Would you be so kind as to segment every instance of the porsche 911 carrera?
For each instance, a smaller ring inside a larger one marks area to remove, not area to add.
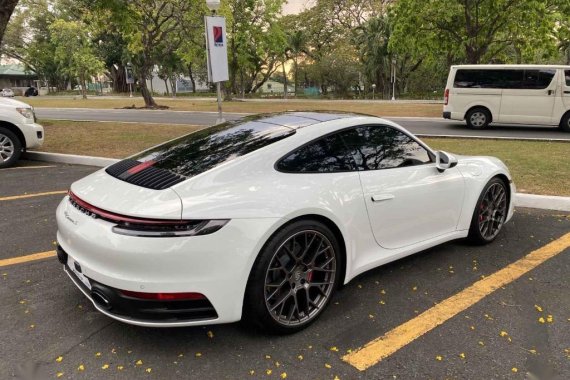
[[[74,183],[57,209],[57,255],[69,277],[101,313],[120,321],[141,326],[167,327],[228,323],[244,319],[265,330],[277,333],[290,333],[305,328],[322,314],[337,288],[363,272],[454,239],[468,239],[477,244],[491,243],[513,215],[514,184],[506,165],[497,158],[460,156],[433,150],[399,125],[384,119],[359,114],[316,112],[288,112],[253,116],[203,129],[147,150],[98,171]]]

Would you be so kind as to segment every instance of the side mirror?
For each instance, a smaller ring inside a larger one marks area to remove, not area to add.
[[[446,152],[442,151],[437,151],[436,154],[436,167],[440,173],[443,172],[448,169],[455,167],[458,163],[457,158],[452,155]]]

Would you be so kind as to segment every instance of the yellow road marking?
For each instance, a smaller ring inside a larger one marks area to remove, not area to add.
[[[56,256],[56,252],[52,250],[53,251],[49,251],[22,256],[6,259],[0,260],[0,267],[3,267],[33,261],[39,260]]]
[[[0,201],[8,201],[13,200],[30,198],[35,197],[53,195],[62,194],[66,194],[68,190],[64,190],[60,191],[56,191],[39,193],[26,194],[22,195],[4,197],[0,197]]]
[[[6,168],[2,170],[10,170],[27,169],[33,169],[48,168],[52,168],[57,166],[51,165],[47,166],[26,166],[16,167]]]
[[[491,275],[480,280],[458,293],[448,298],[414,318],[391,330],[384,335],[368,343],[362,347],[342,357],[342,359],[359,370],[363,371],[381,361],[415,340],[473,305],[496,290],[516,280],[539,265],[570,247],[570,232],[560,238],[530,253],[524,257]]]

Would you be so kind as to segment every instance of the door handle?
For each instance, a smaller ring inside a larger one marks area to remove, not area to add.
[[[564,94],[570,94],[570,91],[564,91]]]
[[[374,202],[380,202],[390,200],[395,198],[396,197],[392,194],[376,194],[378,195],[373,195],[371,196],[371,200]]]
[[[549,90],[547,91],[548,95],[552,95],[555,91],[553,90]]]

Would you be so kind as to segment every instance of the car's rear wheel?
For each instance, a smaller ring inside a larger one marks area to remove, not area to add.
[[[487,128],[491,120],[491,116],[489,111],[484,108],[475,108],[468,111],[466,115],[466,122],[468,127],[472,129],[482,129]]]
[[[497,236],[501,230],[505,222],[508,211],[508,195],[505,182],[500,179],[495,177],[489,181],[483,190],[478,200],[476,207],[474,211],[468,236],[469,240],[476,244],[486,244],[492,242]]]
[[[14,164],[19,158],[21,154],[22,145],[18,137],[11,131],[3,127],[0,127],[0,168],[8,167]]]
[[[266,331],[276,333],[293,333],[306,327],[316,319],[327,306],[339,280],[340,259],[339,255],[340,249],[336,237],[326,225],[314,220],[299,220],[284,227],[272,236],[261,252],[252,270],[246,292],[244,304],[244,316],[246,321],[254,324]]]

